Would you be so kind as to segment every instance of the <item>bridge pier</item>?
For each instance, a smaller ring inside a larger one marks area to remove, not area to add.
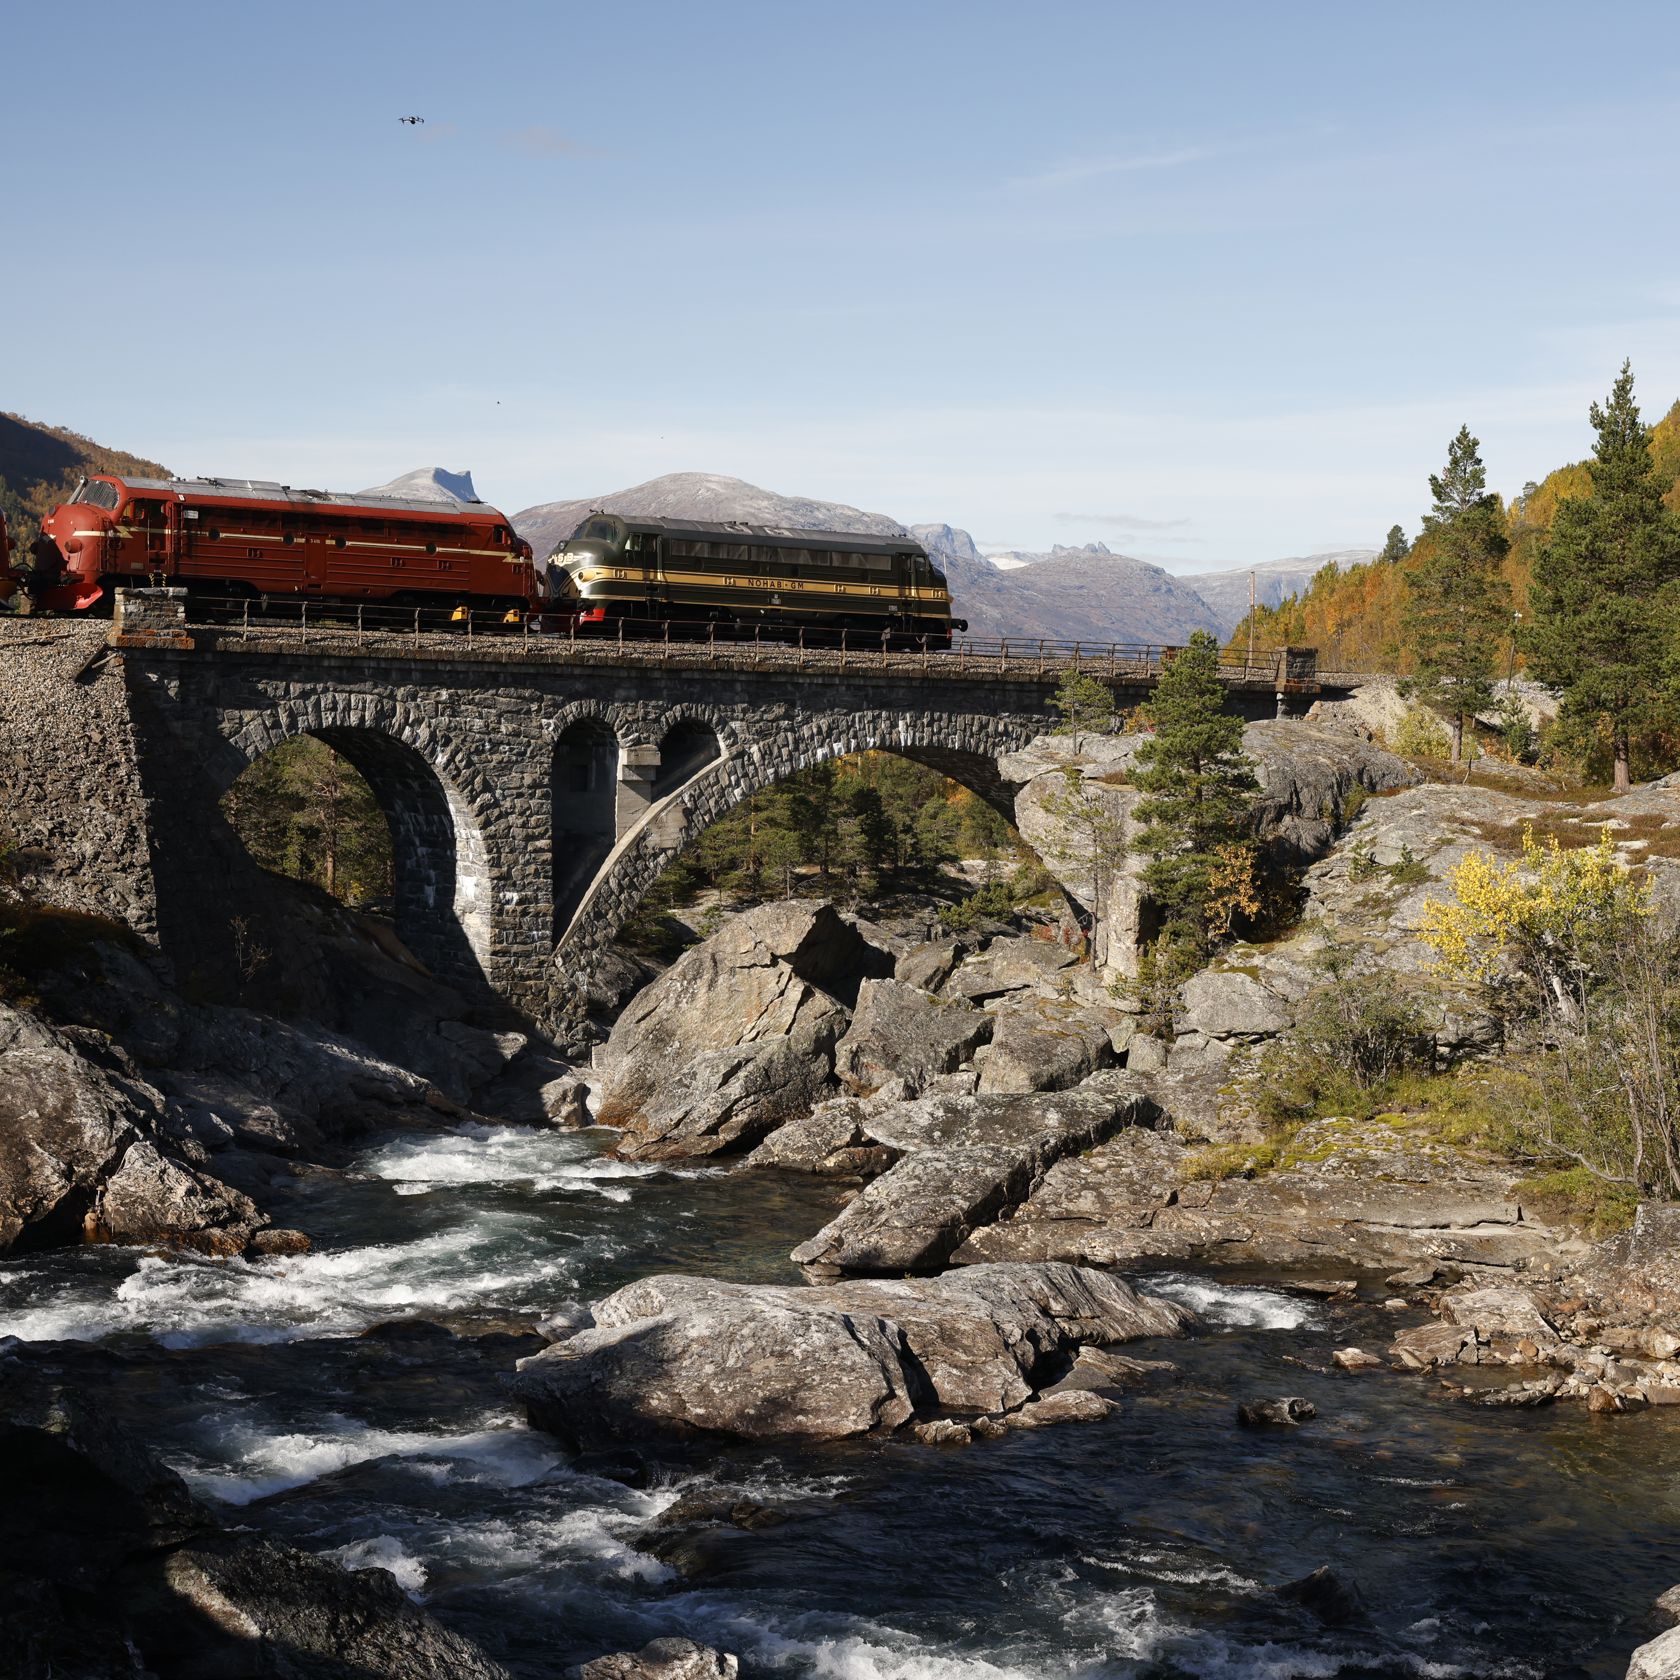
[[[623,752],[617,793],[615,838],[624,835],[642,818],[654,801],[661,762],[660,747],[644,744],[627,747]]]

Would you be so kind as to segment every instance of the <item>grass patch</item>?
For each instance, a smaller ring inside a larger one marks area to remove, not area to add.
[[[1253,1144],[1236,1143],[1208,1145],[1194,1151],[1185,1158],[1183,1173],[1187,1181],[1218,1181],[1233,1178],[1252,1178],[1279,1167],[1286,1140],[1280,1137]]]
[[[1517,1192],[1545,1215],[1572,1223],[1596,1240],[1631,1227],[1641,1197],[1633,1186],[1610,1183],[1581,1167],[1570,1167],[1544,1173],[1522,1180]]]

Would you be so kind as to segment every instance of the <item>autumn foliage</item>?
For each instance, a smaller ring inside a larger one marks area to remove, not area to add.
[[[1268,650],[1287,645],[1317,647],[1321,668],[1412,673],[1415,668],[1401,625],[1407,599],[1405,575],[1429,558],[1432,539],[1427,533],[1413,544],[1406,558],[1396,563],[1378,559],[1344,569],[1327,564],[1301,595],[1256,613],[1256,646]],[[1538,550],[1550,535],[1561,502],[1589,494],[1591,483],[1587,465],[1582,462],[1560,467],[1502,507],[1509,548],[1499,571],[1509,589],[1512,609],[1526,617],[1530,584]],[[1665,485],[1664,504],[1680,513],[1680,405],[1678,401],[1652,430],[1651,449],[1658,479]],[[1247,619],[1230,640],[1233,654],[1246,649]]]

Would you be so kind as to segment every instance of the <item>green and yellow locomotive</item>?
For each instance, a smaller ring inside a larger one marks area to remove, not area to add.
[[[947,580],[913,538],[801,530],[747,524],[633,518],[595,511],[550,555],[547,579],[548,615],[563,615],[583,631],[591,628],[676,636],[733,633],[743,629],[787,638],[834,639],[842,631],[900,646],[948,648],[954,631],[967,630],[966,621],[953,620]]]

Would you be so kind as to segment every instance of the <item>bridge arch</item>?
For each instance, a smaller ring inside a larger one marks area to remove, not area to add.
[[[868,751],[887,751],[923,764],[965,785],[1013,822],[1013,797],[1018,787],[1000,770],[999,757],[1021,747],[1044,726],[1038,721],[930,713],[920,716],[858,712],[847,719],[844,731],[836,734],[832,715],[796,721],[782,729],[751,733],[651,805],[643,817],[620,838],[568,916],[557,916],[556,988],[563,996],[568,972],[586,970],[594,955],[617,933],[673,858],[735,805],[796,773],[828,761]]]
[[[225,792],[239,772],[287,740],[306,734],[317,738],[351,764],[371,788],[390,832],[393,870],[393,917],[399,938],[436,976],[460,985],[484,985],[490,969],[494,937],[491,849],[482,818],[488,793],[465,755],[428,720],[396,705],[371,714],[365,706],[335,706],[318,698],[307,707],[283,706],[244,720],[228,739],[235,753],[212,769],[218,795]]]
[[[678,713],[659,739],[659,765],[653,785],[655,799],[666,797],[723,756],[723,744],[719,728],[710,720],[691,712]]]

